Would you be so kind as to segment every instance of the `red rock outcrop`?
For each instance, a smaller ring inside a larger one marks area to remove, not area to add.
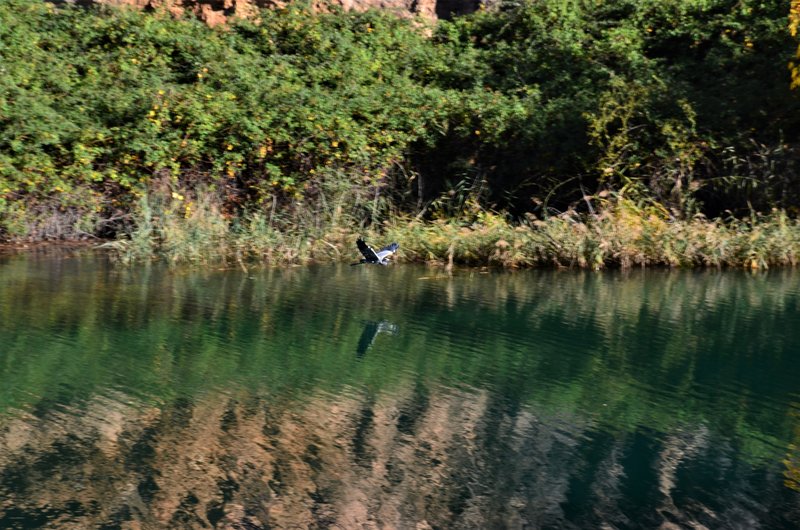
[[[165,9],[177,16],[189,12],[194,14],[211,26],[222,24],[234,17],[247,18],[253,17],[261,8],[283,8],[291,2],[284,0],[72,0],[72,3],[87,5],[97,4],[119,6],[129,6],[141,9]],[[470,13],[478,9],[483,2],[479,0],[314,0],[315,9],[323,11],[331,6],[337,6],[347,10],[383,9],[395,12],[400,16],[413,16],[417,15],[430,20],[441,18],[449,18],[455,15]]]

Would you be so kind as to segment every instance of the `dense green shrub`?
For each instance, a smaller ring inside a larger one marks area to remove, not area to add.
[[[448,70],[434,80],[441,86],[481,86],[492,92],[517,97],[525,110],[516,121],[506,118],[498,136],[486,138],[469,154],[489,181],[499,205],[505,205],[503,193],[515,192],[524,210],[530,194],[546,200],[556,188],[556,204],[564,205],[600,188],[629,188],[691,213],[695,197],[704,200],[706,212],[715,215],[726,209],[785,207],[796,207],[800,196],[800,180],[796,171],[800,110],[785,68],[796,46],[786,28],[787,5],[781,1],[675,0],[625,0],[603,1],[554,0],[508,4],[500,12],[486,11],[438,27],[437,42],[456,46],[464,61],[457,66],[460,77],[454,81]]]
[[[294,9],[263,12],[260,24],[242,22],[230,28],[212,30],[199,23],[132,11],[59,9],[45,3],[16,0],[0,6],[3,64],[8,65],[0,82],[2,100],[0,189],[5,193],[5,210],[10,213],[15,201],[25,200],[25,207],[92,208],[123,216],[146,190],[156,187],[175,192],[203,185],[218,189],[225,208],[232,213],[279,199],[281,208],[292,208],[295,201],[316,200],[331,187],[372,194],[387,186],[387,172],[403,158],[410,141],[428,141],[441,115],[458,102],[452,94],[414,82],[412,73],[441,58],[425,36],[408,23],[380,13],[316,15]],[[12,235],[24,235],[24,225],[17,233],[7,221],[3,228]]]
[[[778,0],[543,0],[509,3],[431,27],[381,12],[315,14],[300,6],[262,12],[259,19],[211,29],[196,20],[176,20],[167,14],[105,8],[58,7],[40,0],[9,0],[0,4],[0,239],[97,236],[147,239],[155,247],[169,239],[166,230],[150,230],[147,226],[182,226],[210,208],[240,236],[245,225],[306,240],[342,227],[353,230],[404,215],[472,222],[486,210],[505,211],[518,220],[531,211],[541,218],[572,208],[593,213],[589,196],[619,191],[640,204],[661,203],[674,218],[780,208],[796,213],[800,192],[797,170],[800,108],[785,67],[797,48],[787,28],[788,7]]]

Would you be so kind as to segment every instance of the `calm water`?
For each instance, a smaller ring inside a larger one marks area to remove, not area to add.
[[[171,270],[159,267],[115,268],[99,257],[0,256],[0,528],[599,528],[791,528],[800,525],[800,272],[784,271],[764,273],[647,271],[596,273],[541,271],[484,274],[466,271],[448,277],[432,269],[402,265],[356,268],[329,266],[283,270]]]

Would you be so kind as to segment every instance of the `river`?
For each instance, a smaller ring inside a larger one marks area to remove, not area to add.
[[[156,264],[128,267],[112,264],[102,255],[65,253],[0,255],[0,528],[420,528],[796,528],[800,523],[800,271],[684,271],[454,271],[401,264],[353,267],[332,265],[281,269],[172,268]]]

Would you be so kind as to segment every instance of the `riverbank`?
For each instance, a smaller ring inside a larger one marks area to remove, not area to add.
[[[478,211],[467,217],[426,221],[406,216],[394,216],[380,225],[361,227],[354,219],[332,222],[281,224],[270,222],[269,214],[251,213],[232,220],[209,204],[196,206],[188,214],[169,202],[163,210],[149,210],[128,235],[113,241],[55,243],[62,248],[96,247],[109,252],[122,263],[162,260],[174,264],[225,264],[244,267],[259,263],[283,266],[328,262],[353,262],[359,258],[354,243],[357,237],[364,237],[376,247],[395,240],[401,244],[396,261],[433,263],[445,266],[486,266],[512,269],[538,267],[595,269],[645,267],[724,267],[758,269],[797,265],[800,258],[800,223],[777,210],[766,215],[756,214],[747,219],[709,220],[699,215],[689,219],[673,219],[668,211],[656,204],[642,206],[622,197],[599,203],[596,212],[588,215],[570,211],[541,220],[531,215],[514,223],[494,212]],[[17,243],[4,247],[19,249],[39,249],[50,243]]]
[[[0,242],[0,255],[21,252],[27,253],[42,252],[50,253],[59,252],[69,253],[84,250],[96,248],[99,242],[86,240],[80,241],[72,241],[68,240],[64,241],[58,241],[34,241]]]

